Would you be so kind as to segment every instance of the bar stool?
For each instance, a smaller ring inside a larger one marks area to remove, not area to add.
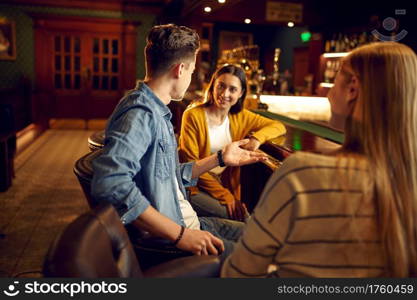
[[[104,130],[96,132],[94,132],[88,139],[89,150],[94,151],[100,149],[104,146],[105,132]]]

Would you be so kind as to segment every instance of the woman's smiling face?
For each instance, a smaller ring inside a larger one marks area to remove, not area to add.
[[[213,94],[214,98],[214,104],[217,108],[230,110],[231,107],[236,104],[243,93],[243,91],[240,79],[236,76],[229,73],[226,73],[219,76],[216,80],[214,84]]]

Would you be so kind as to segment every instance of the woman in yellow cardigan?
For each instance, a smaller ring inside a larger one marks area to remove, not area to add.
[[[183,115],[179,143],[180,158],[183,162],[197,160],[208,156],[222,149],[230,142],[248,138],[247,144],[241,147],[255,151],[263,143],[268,140],[284,134],[286,130],[282,123],[262,117],[243,108],[243,103],[247,93],[247,84],[245,72],[240,67],[233,65],[225,65],[216,71],[212,77],[206,93],[206,98],[204,103],[186,110]],[[240,169],[236,167],[218,167],[200,176],[197,187],[191,191],[190,201],[193,207],[200,216],[212,216],[240,220],[244,220],[247,216],[246,207],[240,201]]]

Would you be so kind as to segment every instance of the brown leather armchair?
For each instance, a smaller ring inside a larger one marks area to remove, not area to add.
[[[142,272],[137,258],[125,229],[113,207],[109,203],[98,207],[80,216],[66,227],[62,234],[56,238],[49,250],[44,262],[43,272],[45,277],[75,277],[94,278],[117,277],[218,277],[220,270],[220,260],[215,256],[192,256],[176,259],[159,265]]]

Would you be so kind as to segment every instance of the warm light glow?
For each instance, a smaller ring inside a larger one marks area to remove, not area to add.
[[[251,23],[251,19],[247,18],[243,21],[247,24],[250,24]]]
[[[334,83],[330,83],[322,82],[320,84],[321,87],[332,88],[334,85]]]
[[[260,98],[261,102],[266,101],[270,102],[271,101],[307,101],[311,103],[311,101],[317,101],[317,103],[321,103],[326,102],[328,101],[327,97],[323,97],[305,96],[291,96],[273,95],[260,95]]]
[[[319,97],[297,96],[290,96],[268,95],[260,95],[260,102],[268,105],[268,111],[295,119],[313,120],[328,121],[331,114],[329,101],[327,97]]]
[[[287,23],[288,27],[294,27],[294,23],[290,21],[289,23],[288,21],[288,25]]]
[[[338,53],[325,53],[324,52],[323,57],[329,58],[333,58],[344,57],[348,55],[350,53],[348,52],[342,52]]]
[[[227,0],[218,0],[218,3],[224,4],[226,1]]]
[[[211,7],[207,6],[208,7],[204,7],[204,11],[207,12],[211,12],[212,11]]]

